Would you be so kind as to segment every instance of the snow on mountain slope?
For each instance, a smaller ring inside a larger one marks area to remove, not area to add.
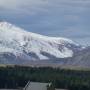
[[[73,56],[76,51],[77,53],[77,51],[82,49],[82,47],[81,47],[77,44],[71,40],[64,38],[50,37],[37,34],[29,32],[26,31],[11,24],[7,22],[0,22],[0,53],[4,53],[6,52],[13,53],[16,57],[19,56],[20,58],[24,57],[22,58],[33,60],[41,60],[45,59],[60,58],[64,58],[71,57]]]

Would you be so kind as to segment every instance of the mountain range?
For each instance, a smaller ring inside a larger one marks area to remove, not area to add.
[[[32,33],[18,27],[7,22],[0,22],[0,63],[3,64],[24,64],[40,65],[59,66],[64,66],[62,65],[69,66],[75,66],[90,67],[90,47],[87,47],[80,45],[77,43],[69,39],[60,37],[51,37],[38,34]]]

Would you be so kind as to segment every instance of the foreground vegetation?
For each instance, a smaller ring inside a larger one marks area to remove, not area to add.
[[[69,70],[59,69],[53,68],[55,69],[51,68],[47,67],[48,68],[44,67],[40,68],[25,67],[17,66],[12,67],[6,66],[8,67],[0,67],[0,88],[11,88],[24,87],[29,80],[31,81],[40,82],[52,82],[54,87],[59,88],[67,88],[71,90],[90,90],[90,71]]]

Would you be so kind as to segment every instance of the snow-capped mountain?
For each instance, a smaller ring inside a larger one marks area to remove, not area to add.
[[[6,57],[6,59],[8,55],[9,59],[10,59],[11,55],[13,59],[14,56],[14,59],[27,60],[47,60],[57,58],[66,58],[74,56],[76,53],[83,49],[83,47],[82,47],[76,43],[71,40],[64,38],[58,37],[60,38],[54,37],[50,37],[37,34],[25,31],[25,30],[15,26],[16,25],[13,25],[7,22],[0,22],[0,55],[4,55],[0,57]]]

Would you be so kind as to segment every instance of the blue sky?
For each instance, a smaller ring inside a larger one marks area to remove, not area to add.
[[[53,36],[62,37],[66,37],[71,39],[81,44],[88,45],[90,45],[90,0],[0,0],[0,20],[4,20],[17,25],[31,32],[39,33],[44,35]]]

